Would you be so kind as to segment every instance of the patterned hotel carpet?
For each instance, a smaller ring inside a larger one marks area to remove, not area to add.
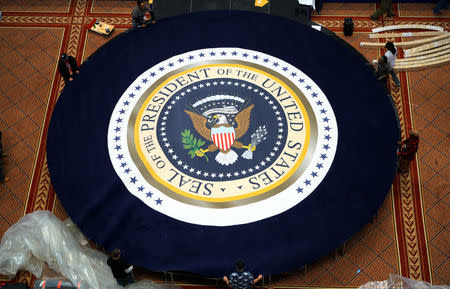
[[[345,256],[335,258],[332,253],[309,265],[306,273],[287,275],[274,283],[274,287],[303,287],[307,286],[334,287],[342,286],[355,287],[372,280],[384,280],[392,273],[440,284],[450,284],[449,238],[450,140],[449,136],[450,124],[449,110],[450,104],[450,64],[441,67],[400,74],[402,84],[401,89],[393,90],[392,94],[399,111],[402,135],[412,127],[419,130],[422,140],[417,159],[409,174],[397,176],[391,191],[380,209],[374,222],[368,224],[345,244]],[[56,197],[49,178],[46,161],[45,143],[50,113],[64,84],[56,72],[56,63],[61,51],[67,51],[81,62],[109,39],[86,30],[93,17],[99,18],[116,26],[113,36],[131,27],[129,15],[136,1],[77,0],[25,1],[0,0],[0,10],[4,12],[0,26],[0,129],[3,133],[3,146],[7,157],[3,159],[4,171],[11,181],[0,185],[0,236],[24,214],[37,210],[49,209],[62,219],[68,217]],[[371,29],[382,25],[419,23],[444,26],[447,31],[450,27],[448,12],[441,17],[432,16],[432,4],[394,4],[398,18],[375,22],[368,17],[375,8],[375,4],[347,4],[325,3],[322,15],[313,15],[313,20],[338,34],[355,47],[369,60],[378,58],[382,51],[358,48],[361,41],[369,41],[368,36]],[[341,32],[344,17],[353,17],[356,32],[350,37],[344,37]],[[25,272],[18,275],[16,279],[31,282],[32,276]]]

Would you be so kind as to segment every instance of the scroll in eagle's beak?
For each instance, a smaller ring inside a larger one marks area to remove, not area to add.
[[[214,115],[213,118],[218,118],[219,116],[218,115]]]

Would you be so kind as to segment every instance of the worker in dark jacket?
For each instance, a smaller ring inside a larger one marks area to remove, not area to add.
[[[128,284],[133,283],[134,283],[133,273],[132,275],[133,266],[129,264],[122,259],[120,257],[120,250],[115,248],[112,252],[111,256],[108,258],[107,263],[111,268],[111,270],[115,279],[116,279],[118,284],[124,287]]]
[[[389,68],[387,57],[383,55],[378,61],[377,65],[376,74],[377,79],[387,88],[387,76],[389,75],[390,71],[390,66]]]
[[[414,158],[418,150],[419,142],[419,135],[418,131],[414,130],[410,130],[410,137],[407,139],[403,141],[398,142],[399,148],[398,152],[397,153],[399,159],[398,170],[403,173],[405,173],[409,171],[411,161],[415,159]]]
[[[79,69],[75,58],[64,53],[65,54],[62,54],[60,59],[58,63],[58,68],[61,75],[63,77],[66,84],[71,81],[72,81],[75,75],[79,73]]]
[[[9,177],[3,175],[2,173],[2,169],[1,160],[0,161],[0,183],[3,182],[7,182],[9,179]],[[2,145],[1,141],[2,133],[0,130],[0,158],[5,157],[5,155],[3,153]]]
[[[135,27],[145,27],[150,23],[154,24],[156,20],[154,12],[152,8],[145,5],[143,0],[137,0],[137,6],[133,9],[132,14],[132,26]],[[147,12],[149,13],[150,17],[149,19],[145,16]]]

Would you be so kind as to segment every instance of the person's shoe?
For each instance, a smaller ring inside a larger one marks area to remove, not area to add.
[[[433,14],[436,16],[442,16],[443,14],[443,13],[439,11],[437,12],[433,11]]]
[[[371,19],[376,21],[380,19],[379,18],[372,15],[370,15],[370,17]]]
[[[390,13],[392,14],[387,14],[388,19],[389,18],[392,18],[396,17],[396,14],[394,13]]]
[[[397,167],[397,173],[403,174],[407,174],[409,172],[409,168],[408,168],[404,170],[402,170],[398,165]]]

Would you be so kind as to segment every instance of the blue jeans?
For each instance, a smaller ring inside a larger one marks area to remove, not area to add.
[[[121,279],[116,279],[118,284],[124,287],[128,285],[129,284],[134,283],[133,277],[131,273],[129,273],[125,278]]]
[[[436,15],[437,14],[443,9],[447,9],[448,5],[448,0],[439,0],[436,5],[433,11]]]
[[[393,69],[389,71],[389,72],[392,77],[392,78],[398,87],[399,85],[400,87],[400,82],[394,70]]]

